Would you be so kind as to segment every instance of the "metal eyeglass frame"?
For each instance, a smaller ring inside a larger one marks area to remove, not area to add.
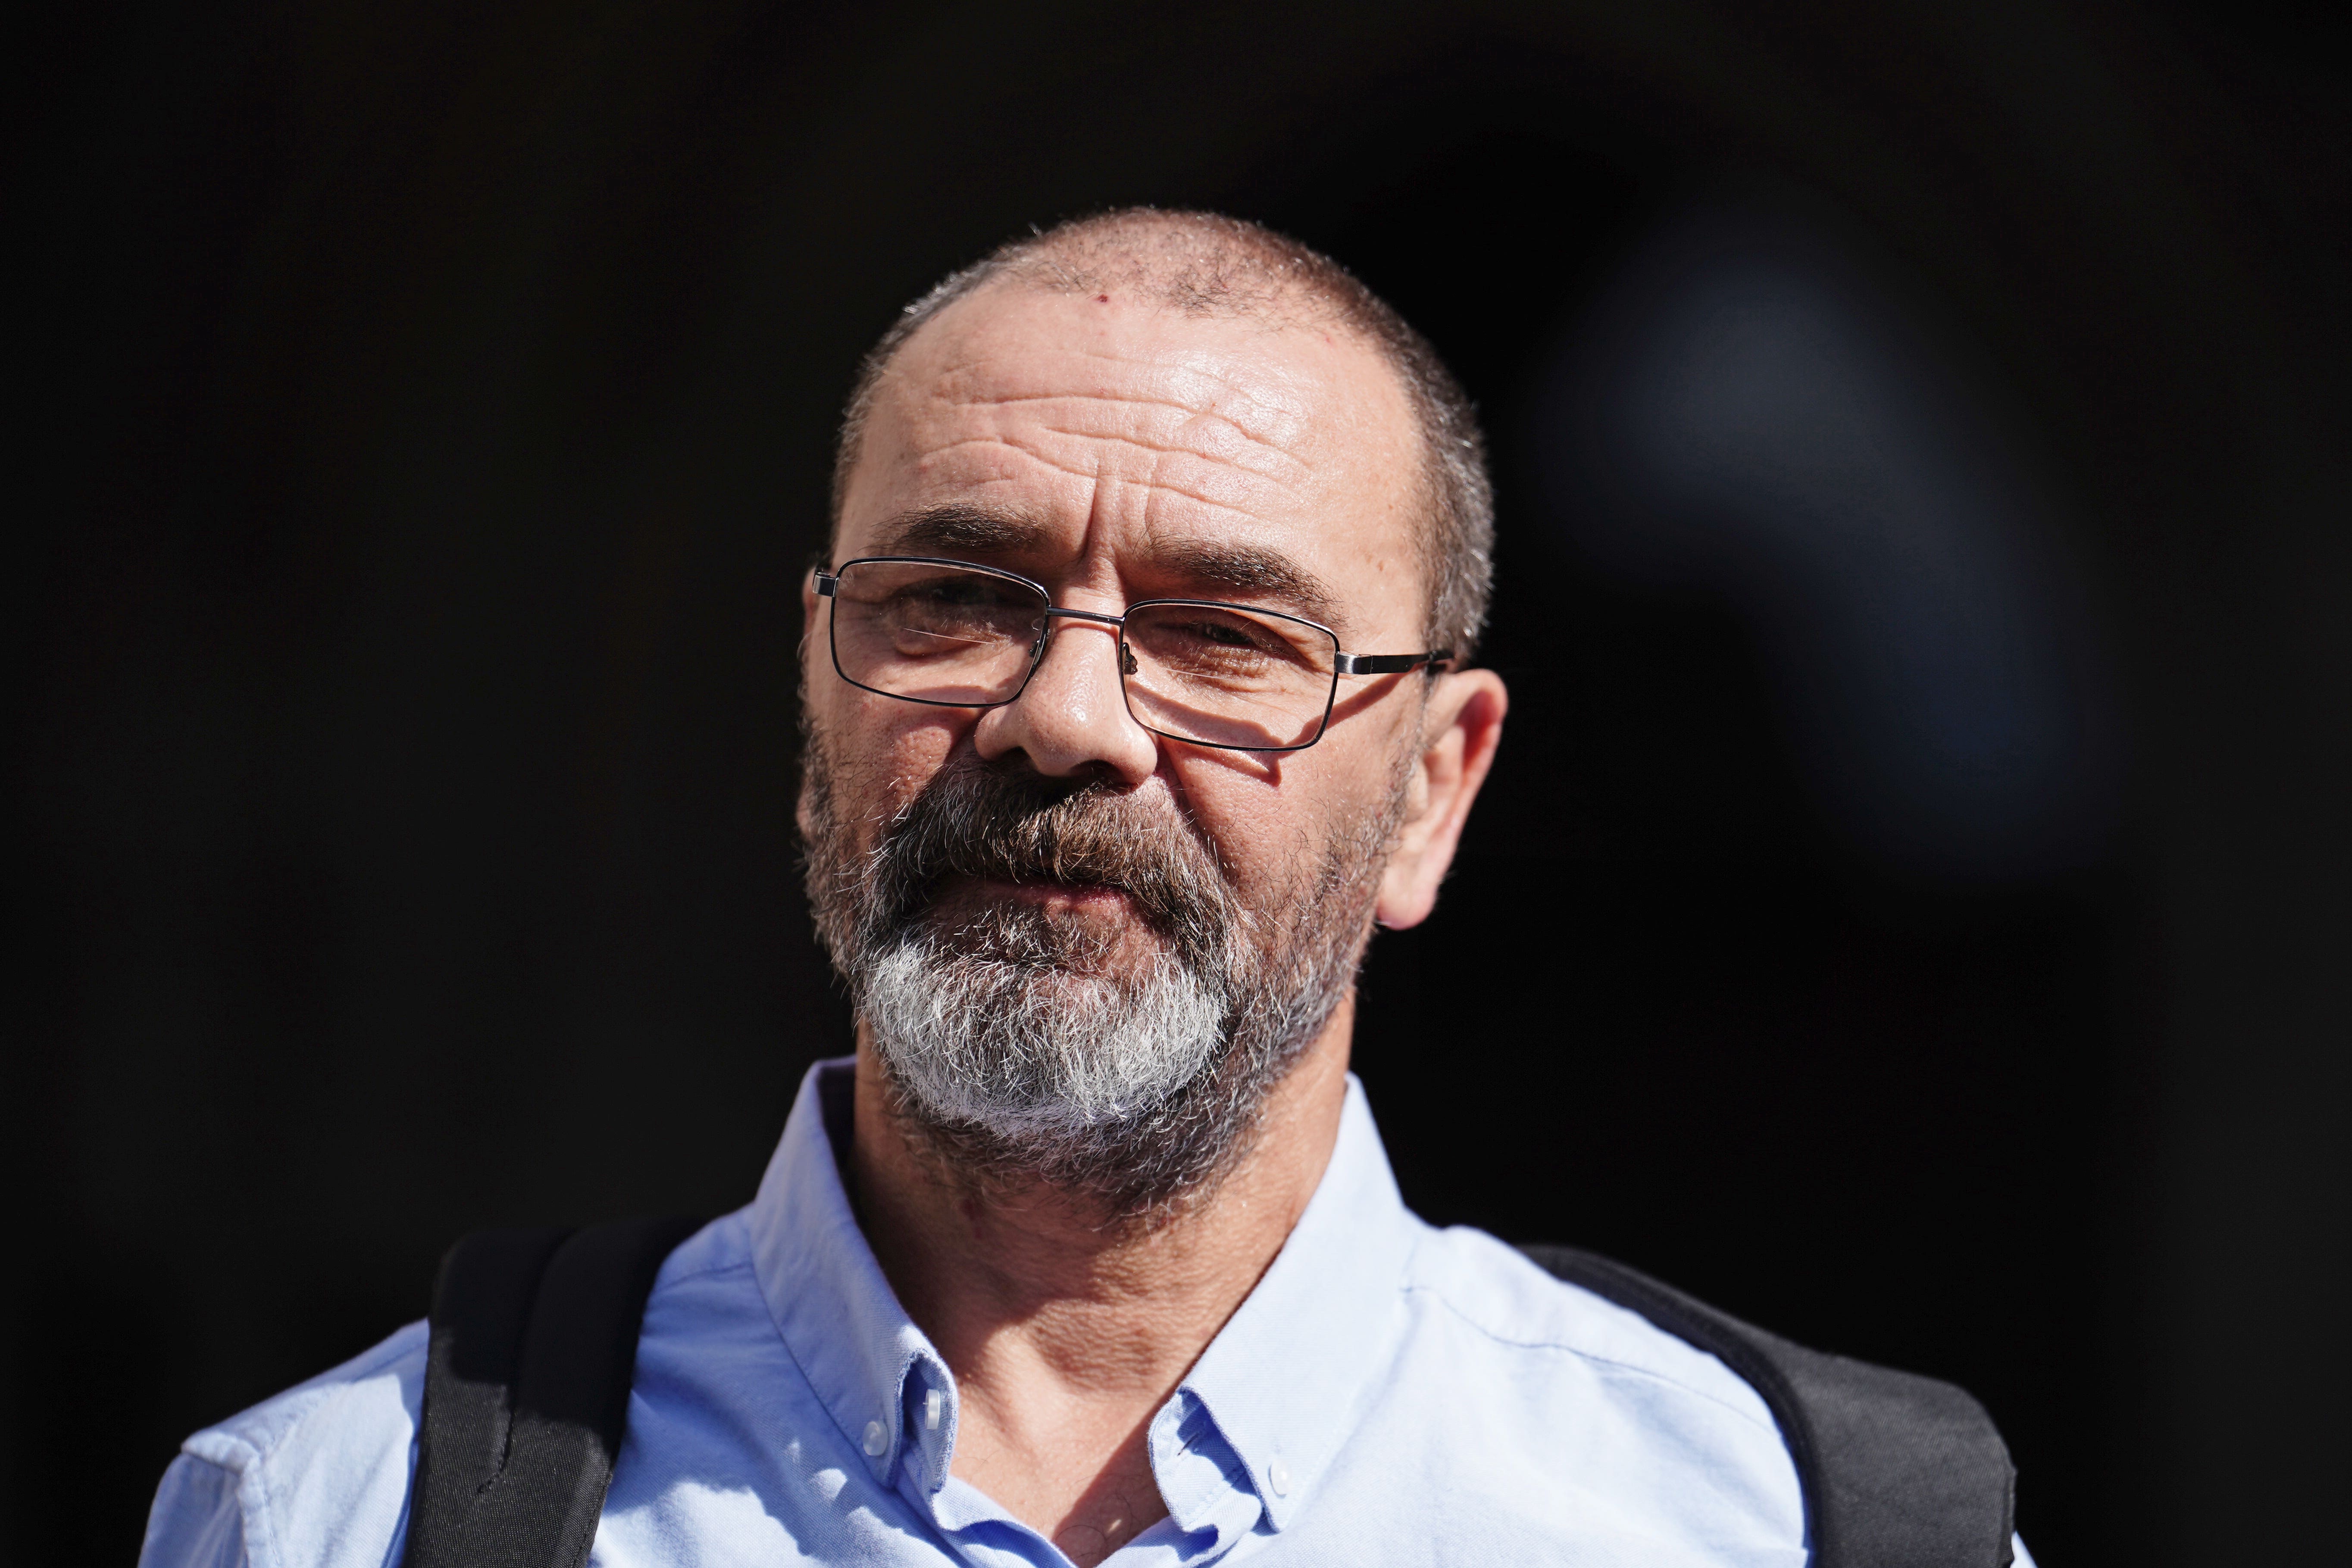
[[[1006,697],[991,703],[961,703],[907,696],[869,686],[848,676],[841,667],[834,614],[827,614],[828,649],[836,674],[849,685],[888,698],[924,705],[985,710],[1017,701],[1041,663],[1054,616],[1113,626],[1118,632],[1122,700],[1132,720],[1147,731],[1181,743],[1211,749],[1286,753],[1315,746],[1327,733],[1340,677],[1382,675],[1427,668],[1432,673],[1453,658],[1452,649],[1395,655],[1353,655],[1339,650],[1339,634],[1307,617],[1252,605],[1197,598],[1164,597],[1132,603],[1126,614],[1117,616],[1055,605],[1046,586],[1017,573],[951,558],[922,556],[856,557],[836,566],[820,565],[814,568],[814,592],[837,605],[835,591],[841,575],[853,567],[865,564],[932,565],[974,572],[1018,584],[1036,594],[1045,603],[1037,637],[1020,684]],[[1127,682],[1133,658],[1124,635],[1127,616],[1141,610],[1169,605],[1227,610],[1279,619],[1309,627],[1332,640],[1335,663],[1325,706],[1311,739],[1287,746],[1247,746],[1208,742],[1160,730],[1137,715]]]

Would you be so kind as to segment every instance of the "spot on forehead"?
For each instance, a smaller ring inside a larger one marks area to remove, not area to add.
[[[1261,226],[1216,215],[1131,209],[1066,225],[1000,254],[996,273],[1054,292],[1093,297],[1102,304],[1118,290],[1186,315],[1260,317],[1282,321],[1336,321],[1363,330],[1371,323],[1354,321],[1343,296],[1362,291],[1334,262]]]

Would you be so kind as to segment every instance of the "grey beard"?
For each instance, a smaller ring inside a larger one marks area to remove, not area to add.
[[[926,923],[904,928],[865,967],[860,1013],[912,1098],[940,1120],[983,1128],[1002,1141],[1025,1145],[1085,1143],[1166,1102],[1199,1075],[1221,1045],[1235,987],[1222,965],[1204,973],[1163,951],[1136,973],[1103,973],[1055,961],[1070,944],[1031,910],[987,916],[985,931],[971,926],[943,932]]]
[[[820,934],[850,987],[903,1124],[955,1178],[989,1187],[1032,1180],[1086,1197],[1112,1220],[1139,1220],[1207,1190],[1248,1151],[1266,1097],[1349,994],[1369,933],[1379,869],[1402,811],[1402,775],[1375,818],[1343,825],[1314,866],[1265,910],[1245,909],[1210,854],[1178,819],[1121,792],[951,764],[887,826],[871,855],[851,854],[823,742],[812,734],[806,751],[807,880]],[[1097,933],[1031,907],[999,907],[951,927],[929,906],[937,883],[952,875],[1097,883],[1126,890],[1158,940],[1149,961],[1122,967]]]

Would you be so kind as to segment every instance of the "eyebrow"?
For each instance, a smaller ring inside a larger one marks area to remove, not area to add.
[[[964,505],[950,505],[928,509],[898,519],[884,530],[875,548],[885,555],[929,550],[959,550],[1016,552],[1040,545],[1051,531],[1050,525],[1039,520]]]
[[[1256,546],[1224,543],[1193,538],[1155,539],[1148,555],[1152,564],[1163,571],[1227,591],[1282,600],[1297,612],[1339,629],[1345,619],[1338,597],[1318,577],[1280,552]]]

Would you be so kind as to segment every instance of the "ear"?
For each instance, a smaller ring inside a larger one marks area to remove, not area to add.
[[[1408,787],[1407,814],[1384,874],[1374,914],[1381,926],[1402,930],[1422,922],[1433,909],[1440,886],[1452,862],[1464,824],[1494,760],[1508,703],[1507,687],[1493,670],[1472,669],[1440,676],[1425,711],[1420,754]]]

